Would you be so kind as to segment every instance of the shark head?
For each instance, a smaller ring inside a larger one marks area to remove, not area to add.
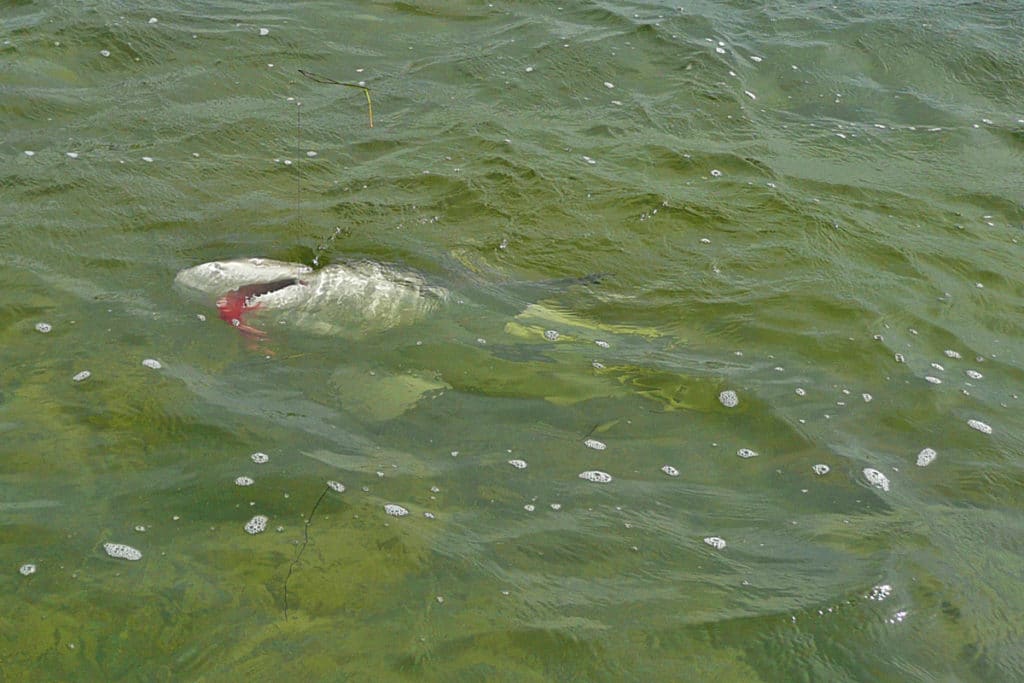
[[[230,291],[248,286],[269,285],[289,280],[297,280],[313,272],[311,267],[305,265],[260,258],[239,259],[208,262],[182,270],[174,277],[177,286],[190,292],[214,298],[219,297]]]

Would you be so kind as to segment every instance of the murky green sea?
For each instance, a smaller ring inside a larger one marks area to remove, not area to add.
[[[668,2],[169,2],[147,7],[109,0],[56,3],[20,0],[0,5],[0,680],[871,681],[1024,681],[1024,47],[1024,7],[1018,1]],[[325,336],[256,315],[269,336],[255,342],[171,286],[178,270],[207,261],[253,255],[320,265],[357,257],[401,265],[452,291],[451,301],[427,320],[373,335]],[[305,79],[297,69],[370,88],[373,128],[363,91]],[[138,549],[141,560],[108,557],[108,542]],[[244,530],[255,514],[268,518],[263,534]],[[579,478],[590,470],[610,474],[607,484]]]

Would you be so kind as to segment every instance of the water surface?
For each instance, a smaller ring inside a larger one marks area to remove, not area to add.
[[[0,9],[0,344],[0,555],[6,604],[0,672],[11,679],[212,680],[305,676],[313,680],[1012,680],[1024,677],[1021,565],[1024,550],[1021,285],[1024,167],[1024,13],[1014,3],[599,3],[171,3],[143,10],[105,0],[54,6],[23,2]],[[267,340],[255,344],[170,287],[176,271],[206,261],[246,255],[319,264],[366,257],[413,268],[454,293],[445,311],[416,325],[351,340],[271,324]],[[298,68],[371,88],[374,127],[361,91],[303,79]],[[103,543],[129,544],[143,553],[136,562],[106,556]],[[255,514],[268,517],[267,531],[251,536],[242,528]],[[886,475],[888,492],[869,484],[866,467]],[[605,485],[578,478],[593,469],[612,475]],[[926,468],[914,464],[925,447],[938,454]],[[409,516],[387,516],[385,504],[403,505]]]

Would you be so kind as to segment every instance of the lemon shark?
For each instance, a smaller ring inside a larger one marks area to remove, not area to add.
[[[297,326],[314,333],[329,335],[357,336],[415,322],[442,306],[449,298],[449,291],[441,286],[430,284],[424,276],[414,271],[369,260],[355,260],[332,264],[316,270],[307,265],[262,258],[241,258],[204,263],[181,270],[174,279],[179,290],[216,305],[221,318],[247,336],[263,337],[265,332],[245,320],[247,315],[260,311],[273,312],[273,317],[280,322]]]

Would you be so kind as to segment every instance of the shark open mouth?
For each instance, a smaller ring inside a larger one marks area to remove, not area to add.
[[[297,278],[286,278],[265,283],[257,283],[244,285],[228,292],[219,298],[216,304],[220,318],[236,327],[240,331],[247,335],[260,337],[265,336],[265,332],[244,323],[243,318],[244,313],[259,308],[258,297],[292,286],[305,284]]]

